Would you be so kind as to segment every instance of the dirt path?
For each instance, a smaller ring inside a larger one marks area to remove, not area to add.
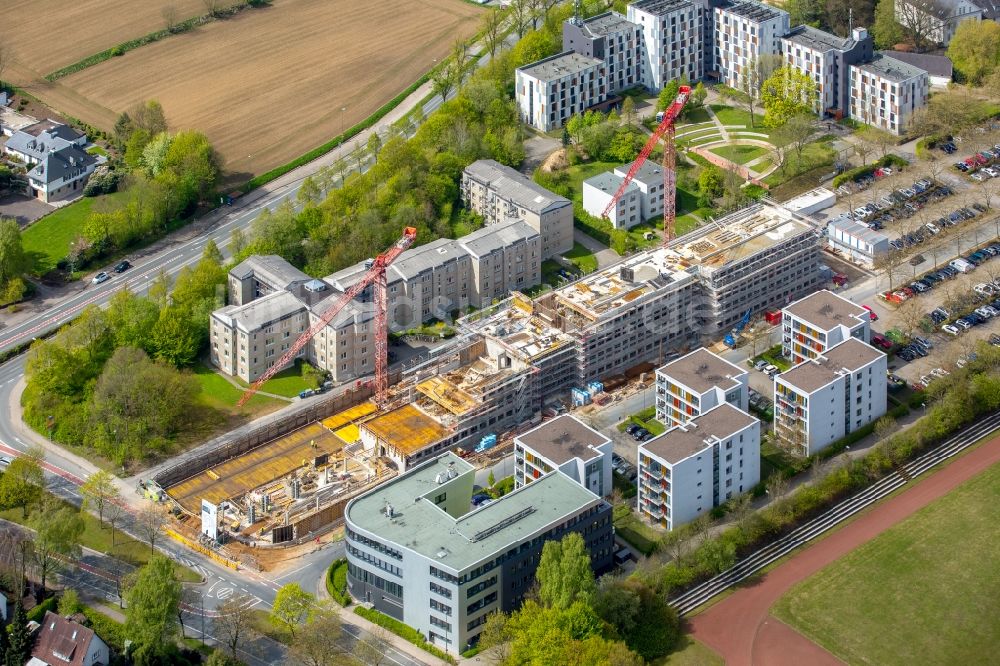
[[[997,437],[910,487],[906,491],[879,505],[856,521],[796,555],[755,583],[743,588],[690,621],[693,636],[719,653],[729,666],[790,666],[804,663],[821,664],[836,664],[837,660],[790,628],[770,616],[769,609],[792,586],[865,543],[1000,460],[1000,437]]]

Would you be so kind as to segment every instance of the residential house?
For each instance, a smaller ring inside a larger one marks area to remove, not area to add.
[[[107,644],[89,628],[51,612],[47,611],[36,636],[28,666],[107,666],[110,662],[110,652]]]

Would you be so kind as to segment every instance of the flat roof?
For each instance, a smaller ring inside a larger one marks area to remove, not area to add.
[[[640,167],[633,177],[633,182],[639,182],[647,186],[664,183],[664,175],[662,166],[653,160],[646,160]],[[618,167],[614,171],[615,174],[624,178],[634,163],[629,163]]]
[[[851,65],[863,71],[875,74],[881,78],[898,83],[920,76],[927,76],[927,71],[887,55],[882,52],[877,52],[872,61]]]
[[[672,428],[661,435],[641,444],[639,448],[640,453],[645,450],[670,464],[676,464],[702,451],[711,445],[714,438],[725,439],[758,421],[757,419],[728,403],[723,403],[686,423]]]
[[[638,10],[654,15],[659,16],[692,6],[691,2],[687,0],[639,0],[630,4],[631,6]]]
[[[839,50],[843,51],[849,49],[854,43],[854,39],[840,37],[808,25],[801,25],[793,28],[783,39],[796,44],[815,50]]]
[[[583,72],[593,68],[603,66],[603,60],[577,53],[573,51],[566,51],[561,53],[520,67],[519,71],[541,80],[548,81]]]
[[[842,297],[824,289],[813,293],[784,307],[784,311],[797,318],[805,321],[824,331],[829,331],[841,325],[851,328],[862,322],[868,313],[864,308]]]
[[[360,429],[369,431],[381,440],[389,444],[405,455],[417,452],[449,435],[450,431],[409,402],[407,404],[360,424]]]
[[[821,356],[808,360],[777,376],[783,383],[804,393],[809,394],[831,383],[845,372],[853,372],[886,355],[873,347],[851,336],[845,341],[825,351]]]
[[[600,173],[585,180],[584,184],[601,190],[609,194],[614,195],[622,185],[624,178],[610,171]],[[638,192],[639,188],[634,182],[630,182],[625,191],[628,192]]]
[[[557,465],[576,458],[587,461],[601,454],[594,449],[609,442],[607,437],[586,425],[571,415],[562,415],[514,438]]]
[[[616,34],[625,31],[634,31],[638,29],[637,25],[627,20],[625,16],[615,11],[609,11],[584,20],[583,27],[593,36],[606,36],[612,34]],[[573,21],[572,17],[569,21]]]
[[[735,378],[747,374],[747,371],[729,362],[703,347],[658,368],[659,372],[700,394],[704,393],[715,387],[724,389],[733,388],[741,383]]]
[[[851,236],[865,241],[873,245],[888,241],[888,236],[882,233],[860,224],[850,219],[833,219],[828,224],[828,228],[833,228]],[[830,237],[829,231],[826,236]]]
[[[894,59],[908,64],[925,71],[932,76],[951,78],[953,74],[953,64],[951,59],[946,56],[921,53],[916,53],[897,51],[885,51],[885,55]]]
[[[747,0],[726,0],[716,7],[722,11],[734,14],[758,23],[771,20],[779,17],[787,12],[760,3]]]
[[[458,573],[502,552],[511,544],[519,542],[590,507],[602,504],[603,500],[559,471],[552,472],[484,506],[471,509],[472,483],[449,486],[448,492],[468,493],[470,511],[455,518],[433,502],[441,486],[437,481],[438,475],[453,469],[458,477],[476,472],[474,466],[449,452],[418,466],[351,501],[346,508],[346,517],[357,527],[439,563],[442,567]],[[386,502],[393,506],[393,518],[387,517],[385,510]]]

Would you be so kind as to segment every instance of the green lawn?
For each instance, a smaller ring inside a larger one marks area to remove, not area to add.
[[[995,465],[795,587],[773,607],[777,616],[848,663],[882,664],[981,664],[993,662],[1000,651],[1000,624],[997,620],[997,600],[1000,588],[1000,504],[1000,466]]]
[[[726,145],[710,149],[713,153],[731,161],[737,164],[742,165],[752,160],[765,155],[768,153],[767,149],[759,146],[747,145]]]
[[[687,635],[682,635],[678,647],[673,652],[662,658],[651,662],[655,666],[724,666],[725,662],[720,656],[708,647]]]
[[[595,161],[572,166],[567,168],[567,172],[569,176],[569,186],[572,192],[572,200],[575,202],[582,202],[582,185],[583,181],[604,172],[612,170],[622,164],[615,162],[605,162]]]
[[[67,206],[58,209],[31,225],[22,232],[22,243],[26,253],[32,261],[32,272],[37,275],[42,275],[55,268],[57,263],[67,256],[72,242],[81,231],[87,217],[97,203],[105,200],[124,197],[123,192],[97,197],[85,197]]]
[[[277,374],[261,386],[260,390],[265,392],[283,396],[290,398],[297,397],[302,390],[318,388],[315,379],[315,372],[308,364],[299,362]],[[241,379],[235,378],[241,386],[250,386]]]
[[[616,534],[632,546],[640,553],[648,555],[655,551],[663,533],[654,529],[645,523],[633,512],[627,504],[621,504],[613,508],[613,520]]]
[[[696,124],[706,122],[711,122],[711,118],[707,110],[702,107],[697,108],[693,108],[684,112],[682,116],[686,124]]]
[[[105,156],[109,155],[105,149],[98,145],[94,145],[87,148],[86,151],[88,154]]]
[[[232,413],[236,411],[236,404],[244,392],[240,389],[236,388],[216,371],[198,361],[192,369],[202,388],[199,400],[203,405],[225,412]],[[272,411],[286,404],[281,401],[257,394],[250,399],[243,409],[261,414]]]
[[[808,144],[802,149],[801,159],[794,149],[785,151],[785,164],[767,177],[764,181],[771,186],[775,186],[789,181],[802,174],[807,174],[811,171],[832,165],[836,157],[836,151],[830,147],[828,139],[821,140]],[[810,177],[806,189],[815,186],[816,178]],[[778,200],[784,200],[785,196]]]
[[[749,129],[751,128],[751,117],[749,111],[743,109],[721,105],[711,105],[712,110],[721,123],[725,125],[739,125],[744,126]],[[753,131],[758,131],[767,134],[767,130],[763,128],[763,117],[754,113]]]
[[[676,139],[676,144],[682,147],[689,145],[697,145],[700,143],[705,143],[711,140],[721,140],[722,136],[717,129],[711,128],[697,131]]]
[[[764,173],[773,166],[773,162],[770,158],[761,160],[755,164],[748,167],[758,173]]]
[[[569,251],[561,255],[574,264],[582,273],[586,274],[596,271],[598,267],[598,262],[592,251],[589,250],[579,243],[574,242],[573,248]]]
[[[675,225],[675,236],[678,237],[695,230],[701,224],[700,220],[691,213],[676,216]]]
[[[83,511],[82,515],[85,525],[85,530],[81,539],[81,546],[103,553],[110,554],[135,566],[141,566],[147,563],[150,557],[149,545],[136,540],[116,529],[114,536],[115,545],[112,547],[112,533],[110,527],[106,524],[102,527],[98,518]],[[186,582],[201,582],[201,576],[192,570],[175,562],[174,567],[176,579]],[[21,508],[0,511],[0,518],[19,524],[25,524]],[[67,503],[63,503],[69,507],[77,510]]]

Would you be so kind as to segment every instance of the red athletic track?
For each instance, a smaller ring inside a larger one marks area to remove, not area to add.
[[[769,610],[792,586],[865,543],[994,464],[1000,462],[1000,437],[997,437],[912,485],[902,493],[878,505],[860,518],[797,554],[753,584],[739,589],[732,595],[690,620],[693,636],[720,654],[729,666],[799,666],[803,664],[836,664],[840,662],[827,652],[769,615]]]

